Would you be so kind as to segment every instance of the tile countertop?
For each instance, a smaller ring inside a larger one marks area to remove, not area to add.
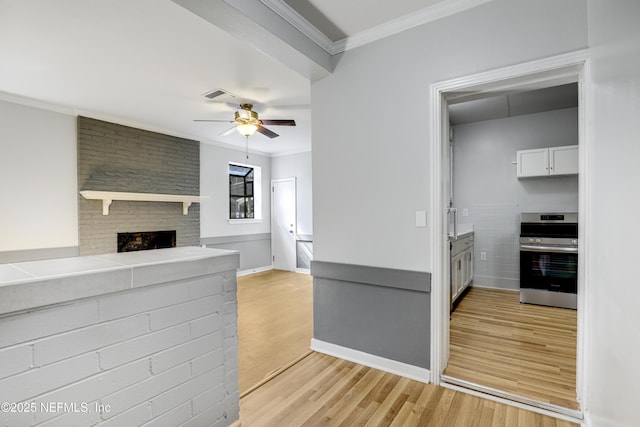
[[[177,279],[237,269],[239,264],[239,254],[235,251],[197,247],[181,247],[175,248],[56,259],[5,264],[0,264],[0,314],[30,309],[41,306],[63,302],[160,283],[167,277]],[[220,260],[212,262],[212,257]]]

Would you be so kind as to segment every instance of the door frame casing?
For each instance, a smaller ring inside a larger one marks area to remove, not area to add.
[[[274,232],[274,220],[275,216],[274,213],[275,205],[274,201],[275,197],[274,184],[278,183],[289,182],[293,182],[293,194],[294,198],[293,203],[293,214],[294,218],[293,222],[294,238],[293,250],[294,252],[294,263],[292,271],[296,271],[297,263],[296,255],[297,227],[297,184],[296,177],[290,177],[288,178],[272,179],[270,185],[271,190],[272,188],[271,199],[271,232],[272,234],[271,243],[272,261],[275,257],[273,232]],[[272,265],[273,267],[273,260]]]
[[[589,179],[589,142],[587,136],[587,122],[589,103],[589,53],[587,49],[569,53],[432,84],[430,88],[431,111],[430,116],[431,135],[430,139],[431,195],[431,208],[433,219],[430,225],[430,234],[433,242],[431,256],[432,276],[431,299],[431,333],[430,362],[431,382],[440,385],[442,373],[447,365],[449,353],[449,256],[447,235],[448,225],[446,210],[448,201],[447,175],[449,171],[448,130],[445,121],[448,102],[456,93],[473,91],[479,94],[518,88],[550,86],[577,81],[579,87],[578,102],[579,176],[579,249],[576,375],[576,390],[578,400],[582,407],[582,398],[587,395],[587,384],[583,381],[589,360],[585,352],[589,324],[586,313],[589,291],[589,283],[585,259],[589,260],[590,218],[587,210],[590,184]]]

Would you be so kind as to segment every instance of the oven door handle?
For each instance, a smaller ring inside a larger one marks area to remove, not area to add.
[[[575,247],[569,247],[547,246],[524,245],[520,245],[520,250],[527,252],[541,252],[564,253],[577,253],[579,248]]]

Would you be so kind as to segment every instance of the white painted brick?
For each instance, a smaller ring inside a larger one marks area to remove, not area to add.
[[[2,378],[23,372],[29,369],[33,362],[32,357],[32,347],[28,345],[23,345],[21,346],[3,349],[0,349],[0,378]]]
[[[191,410],[191,402],[186,402],[186,403],[170,411],[165,413],[158,417],[153,418],[152,420],[145,424],[141,427],[150,427],[163,426],[170,427],[177,426],[185,422],[190,419],[192,415]]]
[[[186,381],[190,378],[190,369],[189,364],[185,364],[151,377],[134,385],[105,397],[101,401],[101,403],[110,405],[112,411],[105,416],[111,417],[134,406],[147,401],[163,392],[172,388]]]
[[[229,302],[225,302],[224,307],[224,314],[227,315],[236,316],[237,312],[237,303],[235,299],[234,300]]]
[[[139,426],[150,420],[152,418],[150,404],[146,402],[109,418],[102,422],[96,424],[96,427],[114,427],[135,426]]]
[[[223,379],[223,369],[221,367],[216,370],[210,371],[202,375],[180,385],[156,397],[151,401],[152,413],[155,416],[162,414],[190,400],[195,396],[199,395],[218,384],[221,384]]]
[[[31,312],[9,317],[0,318],[0,348],[15,344],[24,342],[92,324],[97,322],[97,301],[89,301],[87,302],[80,302]]]
[[[222,330],[222,320],[220,314],[214,314],[194,320],[190,323],[191,337],[195,338],[218,331]]]
[[[192,409],[193,407],[193,414],[196,415],[210,408],[213,402],[221,402],[224,400],[226,392],[222,384],[220,384],[197,396],[193,398]]]
[[[41,402],[79,402],[95,401],[102,397],[138,383],[150,377],[149,364],[148,360],[144,359],[114,369],[102,372],[96,375],[38,397],[35,401],[39,406]],[[35,421],[40,422],[51,418],[56,415],[43,412],[37,412]]]
[[[224,336],[227,337],[235,337],[237,333],[237,324],[235,323],[231,323],[229,324],[224,326]]]
[[[211,296],[179,304],[150,312],[150,326],[152,330],[156,330],[179,324],[218,312],[222,309],[223,302],[221,296]]]
[[[215,276],[209,276],[201,279],[195,280],[189,286],[190,299],[197,299],[202,298],[208,296],[222,294],[223,292],[223,280],[222,276],[219,275]]]
[[[133,316],[120,320],[100,324],[57,335],[34,343],[34,363],[38,366],[43,365],[92,350],[130,339],[148,332],[148,315]]]
[[[32,413],[5,412],[0,412],[0,426],[5,427],[30,427],[34,425]]]
[[[99,372],[98,359],[97,354],[93,353],[89,353],[40,368],[36,368],[20,374],[6,378],[0,382],[0,402],[17,402],[29,399],[46,392],[66,385]]]
[[[143,288],[108,296],[103,297],[99,299],[100,319],[101,321],[124,317],[180,303],[189,300],[188,291],[182,283],[169,285],[157,286],[150,288]]]
[[[191,362],[192,376],[197,376],[202,374],[207,371],[214,369],[222,365],[224,360],[224,354],[222,349],[218,349],[194,359]]]
[[[224,291],[232,291],[235,295],[237,288],[237,279],[235,274],[228,275],[228,273],[225,273],[224,280],[223,279],[224,287]]]
[[[50,416],[55,416],[55,417],[41,424],[38,424],[38,427],[57,427],[80,426],[91,426],[101,421],[101,416],[99,412],[94,410],[96,408],[97,402],[87,402],[87,412],[70,412],[61,414],[59,413],[49,413]],[[39,414],[42,411],[38,411]]]
[[[225,291],[224,294],[224,301],[227,302],[234,301],[237,299],[237,295],[235,291],[231,292],[232,291]]]
[[[104,369],[108,369],[155,353],[188,341],[190,337],[189,328],[189,324],[182,325],[147,334],[122,343],[116,344],[105,348],[99,351],[100,359],[100,366]]]
[[[169,349],[156,354],[151,357],[151,364],[152,372],[155,374],[187,362],[206,353],[210,352],[218,348],[222,349],[222,340],[220,336],[210,334]]]
[[[224,403],[226,418],[232,422],[239,419],[240,414],[239,397],[239,392],[235,391],[226,397]],[[237,385],[235,389],[237,391]]]
[[[216,403],[207,410],[196,415],[188,421],[180,425],[180,427],[194,427],[211,426],[219,420],[224,419],[224,415],[225,409],[223,403]],[[231,423],[227,420],[221,425],[230,425]]]

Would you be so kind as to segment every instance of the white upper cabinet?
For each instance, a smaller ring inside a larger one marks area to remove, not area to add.
[[[578,174],[578,145],[566,146],[536,149],[517,151],[517,178]]]

